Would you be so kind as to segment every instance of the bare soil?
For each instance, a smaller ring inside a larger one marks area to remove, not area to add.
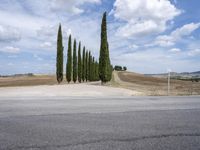
[[[116,86],[134,90],[135,91],[137,91],[141,93],[141,95],[160,95],[162,96],[167,95],[167,79],[165,78],[161,78],[151,77],[136,73],[128,72],[114,72],[113,76],[114,76],[113,80],[115,81],[111,82]],[[200,82],[183,81],[179,80],[171,80],[170,85],[170,95],[200,95]]]

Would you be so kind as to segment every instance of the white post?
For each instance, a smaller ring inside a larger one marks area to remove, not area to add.
[[[170,70],[168,73],[168,97],[170,94]]]

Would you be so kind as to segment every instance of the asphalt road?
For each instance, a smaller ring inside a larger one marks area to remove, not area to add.
[[[0,98],[0,150],[37,150],[41,149],[48,150],[94,150],[150,150],[200,150],[200,97],[138,97],[116,98],[112,97],[102,98],[74,98],[70,97],[50,98]]]

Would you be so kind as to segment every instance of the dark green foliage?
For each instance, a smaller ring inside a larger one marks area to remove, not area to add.
[[[96,58],[92,57],[92,61],[91,72],[91,80],[94,81],[95,81],[95,59]]]
[[[82,77],[83,83],[85,81],[86,73],[86,60],[85,47],[83,48],[82,59]]]
[[[126,71],[127,69],[126,65],[125,67],[124,65],[123,70]]]
[[[122,66],[116,66],[115,65],[114,70],[118,71],[122,71]]]
[[[85,64],[86,69],[86,73],[85,71],[86,74],[85,75],[86,83],[88,80],[88,75],[89,69],[88,65],[89,59],[88,51],[86,51],[86,64],[85,62],[86,66]]]
[[[92,56],[90,51],[89,53],[89,57],[88,68],[89,66],[88,73],[88,77],[89,81],[92,81]]]
[[[101,44],[100,49],[99,66],[99,76],[103,84],[104,83],[105,83],[111,80],[112,73],[109,55],[109,47],[107,39],[107,26],[106,15],[106,11],[103,15],[101,29]]]
[[[77,54],[76,50],[77,52],[76,47],[76,39],[74,39],[73,50],[73,80],[75,84],[77,80]]]
[[[79,83],[81,83],[82,75],[82,66],[81,53],[81,42],[79,42],[78,55],[78,79]]]
[[[95,65],[95,67],[94,72],[95,76],[94,80],[97,81],[99,80],[99,71],[98,66],[99,68],[97,60],[94,65]]]
[[[110,58],[108,60],[108,69],[107,67],[108,71],[107,69],[108,76],[107,77],[109,82],[112,78],[112,76],[113,66],[111,65]],[[107,48],[108,50],[107,51],[109,57],[109,45],[107,41]]]
[[[70,34],[68,41],[68,47],[67,58],[66,73],[66,79],[68,83],[71,81],[72,69],[72,49],[71,40],[71,36]]]
[[[127,69],[128,68],[124,66],[124,67],[116,65],[114,68],[114,70],[119,71],[126,71]]]
[[[60,83],[62,82],[63,78],[63,51],[64,47],[63,49],[62,38],[62,34],[61,23],[59,26],[57,38],[57,55],[56,70],[57,82]]]

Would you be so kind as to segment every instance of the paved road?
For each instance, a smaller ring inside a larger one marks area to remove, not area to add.
[[[200,97],[148,97],[116,98],[112,97],[102,98],[71,98],[73,97],[47,98],[0,98],[0,150],[66,150],[131,150],[136,149],[143,150],[200,150]]]

